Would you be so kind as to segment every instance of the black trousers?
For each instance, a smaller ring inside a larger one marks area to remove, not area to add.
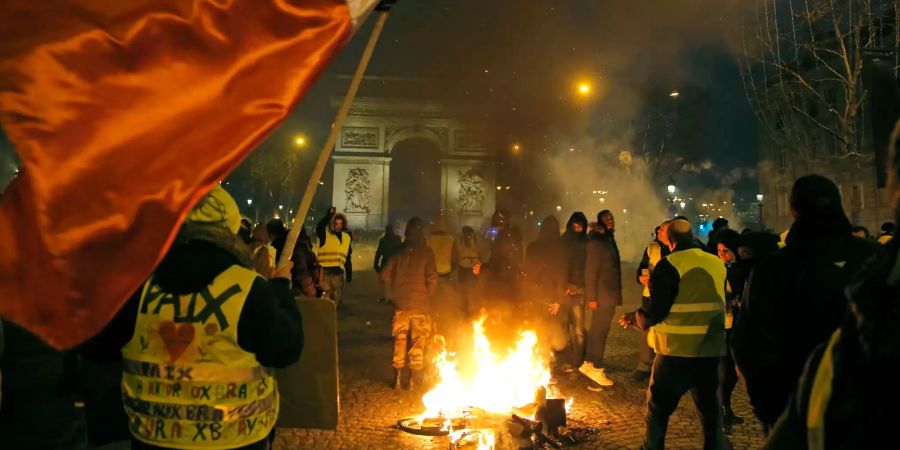
[[[731,350],[732,328],[726,331],[726,344],[727,354],[720,359],[719,374],[720,378],[719,395],[723,407],[731,410],[731,404],[732,394],[738,382],[738,376],[736,371],[736,367]]]
[[[690,391],[701,418],[704,438],[704,450],[712,450],[731,449],[722,430],[722,420],[717,392],[719,381],[718,372],[719,358],[693,358],[657,355],[653,365],[650,384],[648,388],[646,422],[643,450],[660,450],[665,448],[665,439],[669,418],[676,408],[682,396]]]
[[[605,351],[607,339],[611,328],[616,308],[616,304],[605,304],[601,302],[596,310],[591,310],[591,323],[586,338],[586,360],[592,363],[595,368],[603,368],[604,364]]]

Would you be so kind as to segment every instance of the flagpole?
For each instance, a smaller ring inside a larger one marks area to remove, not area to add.
[[[377,20],[347,92],[314,168],[297,210],[294,220],[294,226],[290,229],[278,263],[279,267],[284,264],[292,257],[301,227],[305,224],[305,218],[310,207],[318,185],[332,151],[355,96],[375,47],[389,14],[387,10],[379,11]]]

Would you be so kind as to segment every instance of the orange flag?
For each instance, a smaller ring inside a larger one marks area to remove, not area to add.
[[[6,0],[0,10],[0,121],[22,160],[22,170],[0,198],[0,315],[19,323],[58,347],[71,347],[98,332],[148,276],[164,254],[182,220],[195,202],[236,166],[284,118],[346,42],[377,0]]]

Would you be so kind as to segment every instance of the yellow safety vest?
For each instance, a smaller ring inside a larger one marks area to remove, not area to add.
[[[132,435],[142,442],[162,447],[180,449],[229,449],[249,445],[266,438],[274,427],[278,415],[279,403],[276,381],[257,361],[255,355],[240,348],[237,333],[239,317],[254,280],[259,276],[254,271],[238,266],[232,266],[217,277],[212,284],[197,293],[179,296],[165,292],[151,281],[145,285],[133,337],[122,349],[124,368],[122,383],[122,396]]]
[[[457,245],[457,249],[459,262],[459,266],[465,268],[472,268],[480,259],[478,244],[478,242],[473,239],[470,246],[466,246],[462,239]]]
[[[878,236],[877,242],[881,244],[888,244],[894,237],[895,236],[888,234],[886,234],[879,237]]]
[[[680,277],[678,292],[669,313],[662,322],[652,327],[648,335],[648,343],[658,354],[670,356],[695,357],[717,357],[726,355],[725,330],[725,296],[726,270],[724,265],[718,258],[699,249],[690,249],[672,253],[665,258],[677,271]]]
[[[787,244],[786,240],[789,234],[790,230],[786,230],[780,234],[780,240],[778,244],[779,249],[780,248],[784,248]]]
[[[452,250],[454,242],[452,236],[448,234],[435,234],[430,236],[426,239],[427,245],[433,252],[435,256],[436,270],[439,275],[445,275],[450,273],[452,268]]]
[[[325,267],[338,267],[344,270],[351,243],[351,238],[348,233],[342,232],[340,241],[331,231],[326,231],[326,237],[324,245],[317,248],[317,255],[320,266]]]
[[[832,393],[832,384],[834,373],[833,351],[841,337],[841,330],[837,329],[832,335],[816,370],[808,403],[806,420],[807,430],[807,448],[814,450],[825,450],[825,418],[827,409]]]
[[[660,243],[656,242],[651,242],[653,243],[649,244],[646,250],[649,258],[648,270],[651,274],[655,267],[661,259],[662,252]],[[643,296],[650,298],[650,293],[649,286],[645,285],[643,289]]]

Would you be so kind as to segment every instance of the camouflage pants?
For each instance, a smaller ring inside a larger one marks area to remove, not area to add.
[[[392,325],[392,335],[394,339],[394,348],[392,366],[397,369],[405,367],[407,355],[409,359],[409,366],[411,370],[422,370],[424,366],[424,356],[432,329],[432,320],[430,315],[398,310],[394,314]]]

